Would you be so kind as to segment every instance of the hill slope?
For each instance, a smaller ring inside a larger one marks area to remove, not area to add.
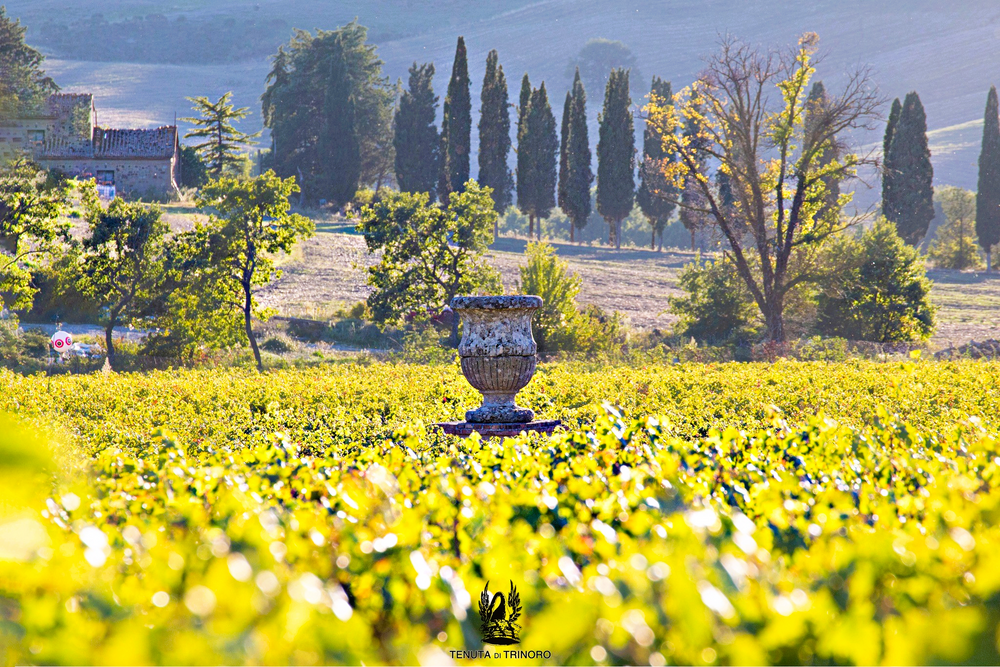
[[[174,0],[168,4],[152,0],[83,0],[69,5],[63,0],[7,0],[8,12],[34,27],[28,38],[40,36],[40,26],[54,17],[70,23],[100,11],[108,21],[159,13],[171,19],[222,15],[277,20],[294,27],[330,29],[355,17],[370,28],[391,78],[403,77],[412,61],[434,61],[438,67],[437,91],[444,92],[457,34],[466,36],[476,101],[487,51],[496,47],[513,86],[526,70],[534,83],[546,80],[552,99],[560,100],[570,82],[566,70],[569,61],[591,37],[621,39],[636,55],[643,80],[636,88],[643,91],[653,73],[672,80],[677,89],[693,80],[702,65],[702,58],[713,51],[720,34],[728,32],[766,45],[788,45],[803,31],[819,32],[825,57],[818,74],[835,91],[846,69],[859,63],[871,64],[880,88],[890,99],[917,89],[926,107],[937,183],[974,187],[982,111],[1000,51],[1000,7],[972,0],[939,3],[928,0],[888,0],[879,4],[857,0],[819,0],[809,3],[754,0],[516,0],[497,6],[451,0],[416,1],[348,0],[340,2],[260,0],[255,6],[233,0]],[[238,102],[256,110],[269,62],[263,57],[235,64],[175,65],[72,61],[53,55],[47,66],[67,91],[95,91],[102,122],[138,126],[173,121],[174,114],[187,115],[185,96],[235,91]],[[590,113],[595,119],[603,91],[590,90]],[[873,145],[880,140],[880,129],[860,139]],[[273,48],[288,37],[275,34]],[[259,125],[259,113],[247,122]]]

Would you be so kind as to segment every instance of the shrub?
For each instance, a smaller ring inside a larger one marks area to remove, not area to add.
[[[975,269],[981,267],[983,263],[975,228],[976,224],[976,197],[974,192],[948,185],[937,192],[946,221],[937,231],[936,237],[931,243],[928,249],[928,257],[936,267],[961,270],[969,268]]]
[[[287,329],[289,335],[294,338],[314,343],[323,339],[327,325],[323,322],[306,319],[295,318],[289,321]]]
[[[0,318],[0,361],[7,362],[15,360],[20,356],[21,350],[20,339],[18,333],[18,323],[16,318]]]
[[[180,151],[181,167],[181,185],[186,188],[199,188],[208,182],[209,178],[207,167],[201,156],[194,147],[185,145],[181,147]]]
[[[569,270],[567,262],[557,257],[552,246],[548,244],[529,242],[526,249],[527,263],[520,268],[521,290],[524,294],[536,295],[542,298],[544,306],[534,315],[533,332],[540,351],[548,352],[556,348],[556,340],[565,343],[565,331],[577,313],[576,300],[580,290],[581,279]]]
[[[899,237],[893,224],[881,219],[871,228],[856,237],[844,237],[834,242],[828,255],[835,260],[831,267],[831,278],[818,296],[818,329],[825,335],[883,343],[927,339],[934,331],[934,309],[929,300],[931,283],[927,278],[923,262],[918,250],[909,246]]]
[[[431,364],[449,364],[455,361],[455,350],[445,346],[442,338],[434,327],[425,325],[414,327],[405,332],[402,337],[402,351],[399,357],[408,363]]]
[[[616,311],[610,314],[595,305],[589,305],[582,310],[574,313],[567,326],[556,338],[555,342],[559,349],[567,350],[586,357],[598,357],[617,356],[622,353],[628,341],[628,330],[622,315]]]
[[[521,269],[521,291],[525,294],[537,295],[543,299],[543,306],[535,315],[532,329],[540,352],[549,353],[560,351],[589,356],[604,355],[620,353],[627,340],[627,326],[619,313],[608,314],[597,306],[591,305],[582,310],[578,309],[576,299],[580,291],[581,279],[569,270],[567,262],[557,257],[551,245],[529,242],[526,250],[527,262]]]
[[[294,343],[286,337],[282,336],[271,336],[262,342],[261,349],[274,354],[282,354],[290,352],[294,349]]]
[[[698,259],[684,268],[679,277],[680,288],[686,292],[686,296],[668,298],[669,310],[679,316],[680,320],[675,327],[678,334],[692,337],[700,341],[718,343],[727,341],[744,342],[754,335],[759,326],[758,310],[744,281],[739,275],[734,261],[724,256],[714,261],[702,262]]]

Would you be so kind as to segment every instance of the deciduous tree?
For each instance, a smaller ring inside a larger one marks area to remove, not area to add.
[[[206,223],[196,225],[195,229],[181,234],[178,243],[180,258],[173,263],[188,279],[181,278],[183,290],[177,302],[184,318],[201,317],[210,320],[222,319],[224,326],[215,329],[242,325],[242,334],[251,347],[258,370],[264,370],[252,323],[254,316],[265,320],[271,312],[258,306],[255,291],[281,274],[274,266],[273,256],[280,252],[289,252],[297,241],[313,234],[314,226],[310,219],[290,212],[289,196],[298,191],[294,178],[282,179],[271,170],[257,177],[246,181],[224,177],[205,186],[196,202],[200,208],[212,211]]]
[[[19,159],[0,170],[0,304],[13,308],[29,307],[36,291],[31,282],[31,269],[43,258],[52,254],[62,242],[69,240],[69,222],[61,217],[69,195],[67,184],[55,174],[42,171],[37,165],[26,159]]]
[[[104,209],[95,196],[91,195],[87,199],[88,236],[84,238],[77,285],[80,292],[95,302],[104,313],[105,341],[108,361],[114,368],[116,352],[112,335],[116,326],[130,322],[140,311],[143,300],[150,297],[161,259],[160,246],[168,230],[160,209],[155,206],[149,207],[137,202],[127,202],[117,197]]]
[[[723,235],[740,274],[765,320],[769,340],[779,342],[785,339],[784,315],[786,295],[800,284],[821,279],[818,252],[825,240],[845,226],[839,219],[839,210],[851,195],[843,193],[834,209],[826,209],[826,179],[852,176],[860,164],[874,161],[846,151],[841,158],[819,166],[823,149],[835,138],[856,129],[871,129],[881,102],[864,67],[847,74],[844,90],[823,109],[815,110],[812,122],[805,126],[806,98],[814,69],[812,59],[819,39],[812,33],[803,36],[796,47],[786,52],[764,50],[727,37],[718,54],[709,59],[704,76],[685,92],[679,104],[667,106],[652,103],[647,107],[648,119],[661,130],[666,149],[677,152],[678,162],[666,166],[665,173],[678,187],[691,175],[690,187],[697,188],[706,202],[696,210],[708,215]],[[709,178],[701,172],[701,164],[715,160],[728,175],[735,200],[734,215],[725,211]],[[697,146],[677,132],[690,122],[705,145]]]
[[[26,28],[19,21],[10,19],[6,14],[6,10],[0,6],[0,120],[30,110],[39,108],[51,94],[58,92],[59,88],[51,77],[47,76],[42,67],[44,57],[40,52],[26,44],[24,39]]]
[[[946,221],[937,231],[936,238],[932,241],[928,250],[928,257],[937,267],[961,270],[980,267],[982,263],[976,237],[977,218],[976,195],[970,191],[952,186],[946,186],[937,193]]]

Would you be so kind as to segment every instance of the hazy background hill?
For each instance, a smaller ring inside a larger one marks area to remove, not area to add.
[[[442,95],[450,72],[456,36],[465,35],[476,103],[487,51],[497,48],[515,100],[521,74],[528,72],[534,85],[545,79],[557,114],[569,84],[568,65],[589,39],[601,37],[624,42],[634,52],[642,79],[633,87],[643,95],[653,74],[668,78],[677,90],[694,79],[702,65],[702,58],[714,50],[720,33],[731,32],[751,41],[778,46],[790,44],[802,31],[817,31],[825,56],[818,75],[835,91],[845,69],[862,62],[872,66],[881,89],[889,99],[917,89],[927,111],[936,183],[974,188],[983,110],[988,87],[1000,81],[1000,4],[969,0],[944,3],[927,0],[818,0],[806,3],[783,0],[512,0],[495,4],[455,0],[338,0],[261,0],[257,3],[232,0],[77,0],[7,0],[8,13],[29,25],[29,41],[49,54],[48,69],[66,91],[96,93],[101,123],[140,127],[165,123],[190,112],[185,96],[218,94],[233,89],[237,102],[255,110],[245,129],[260,128],[259,99],[269,65],[268,56],[297,29],[333,28],[357,17],[369,30],[391,78],[404,77],[413,60],[437,63],[436,91]],[[590,115],[596,117],[604,90],[588,90]],[[863,139],[874,144],[880,141],[882,127]]]

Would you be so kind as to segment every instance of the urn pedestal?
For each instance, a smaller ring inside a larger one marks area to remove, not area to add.
[[[531,380],[536,368],[537,346],[532,336],[531,317],[542,305],[542,298],[535,296],[457,296],[451,302],[452,311],[462,318],[463,335],[458,348],[463,375],[483,396],[482,406],[466,412],[466,422],[440,424],[444,432],[465,436],[476,430],[486,436],[515,435],[522,431],[552,432],[559,424],[558,420],[534,421],[534,413],[531,409],[518,406],[515,401],[516,394]]]

